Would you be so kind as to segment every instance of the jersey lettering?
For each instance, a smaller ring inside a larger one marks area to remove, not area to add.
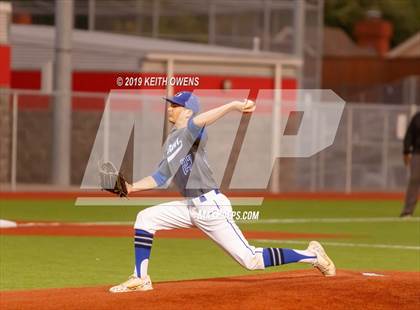
[[[188,155],[180,160],[180,162],[182,169],[184,175],[186,176],[191,172],[193,163],[192,156],[192,154],[188,154]]]
[[[167,153],[168,157],[168,162],[172,161],[181,150],[183,145],[181,140],[178,137],[175,142],[169,145]]]

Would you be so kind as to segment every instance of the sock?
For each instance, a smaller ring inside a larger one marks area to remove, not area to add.
[[[151,234],[146,231],[138,229],[135,229],[134,245],[135,253],[135,275],[138,277],[145,277],[147,274],[147,268],[153,241],[153,234]]]
[[[282,248],[263,248],[263,258],[265,267],[275,266],[278,265],[291,263],[298,262],[312,263],[316,261],[316,255],[310,251],[304,250],[298,250]]]

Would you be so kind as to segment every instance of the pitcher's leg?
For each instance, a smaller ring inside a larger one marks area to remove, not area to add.
[[[225,222],[218,223],[218,229],[211,231],[205,230],[205,228],[198,226],[204,232],[227,252],[239,263],[244,267],[250,270],[263,269],[267,267],[299,262],[312,264],[316,262],[317,257],[315,253],[307,249],[305,250],[299,250],[284,248],[276,248],[272,247],[268,248],[257,248],[249,244],[249,243],[242,233],[238,226],[232,221],[225,219]]]
[[[263,256],[263,248],[257,248],[249,244],[249,243],[243,235],[239,228],[236,224],[226,219],[222,219],[217,225],[217,229],[213,230],[208,230],[205,225],[200,225],[196,224],[201,230],[213,240],[240,264],[244,267],[250,270],[264,269],[265,268]]]
[[[155,232],[159,230],[168,230],[178,228],[190,228],[192,224],[189,213],[187,201],[174,201],[145,209],[139,212],[134,227],[135,231],[134,242],[135,257],[134,272],[132,276],[126,281],[120,284],[110,288],[110,292],[116,293],[138,291],[145,291],[153,289],[151,280],[147,272],[149,259]]]
[[[147,208],[139,212],[135,221],[134,228],[144,230],[153,235],[157,230],[169,230],[177,228],[188,228],[192,226],[192,224],[189,213],[188,208],[188,204],[186,200],[181,201],[174,201],[157,205],[152,207]]]
[[[134,274],[138,277],[143,277],[147,276],[148,264],[155,232],[159,230],[168,230],[178,228],[190,228],[192,225],[188,209],[187,201],[174,201],[145,209],[139,212],[134,226],[135,232],[134,240],[135,262]]]
[[[263,269],[267,267],[296,262],[313,263],[317,260],[316,254],[309,250],[297,250],[281,248],[257,248],[249,244],[239,228],[229,215],[232,211],[229,200],[224,195],[220,194],[215,200],[205,203],[199,207],[206,210],[205,214],[212,214],[211,218],[199,218],[193,222],[199,228],[218,244],[238,262],[244,267],[250,270]]]

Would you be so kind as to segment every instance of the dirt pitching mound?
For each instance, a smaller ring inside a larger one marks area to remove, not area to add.
[[[71,288],[22,291],[6,291],[0,292],[0,309],[141,309],[299,309],[417,309],[420,298],[420,273],[412,273],[384,272],[382,277],[367,277],[357,272],[339,271],[336,277],[330,278],[323,277],[315,270],[300,271],[238,277],[185,281],[154,283],[154,291],[117,294],[108,293],[109,286],[86,288]]]

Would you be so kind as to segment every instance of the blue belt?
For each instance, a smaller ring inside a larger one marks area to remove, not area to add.
[[[213,191],[214,191],[216,195],[220,193],[220,190],[218,189],[214,189],[214,190],[207,192],[207,193],[200,196],[199,195],[200,202],[204,202],[208,199],[204,196],[207,194],[212,192]]]

